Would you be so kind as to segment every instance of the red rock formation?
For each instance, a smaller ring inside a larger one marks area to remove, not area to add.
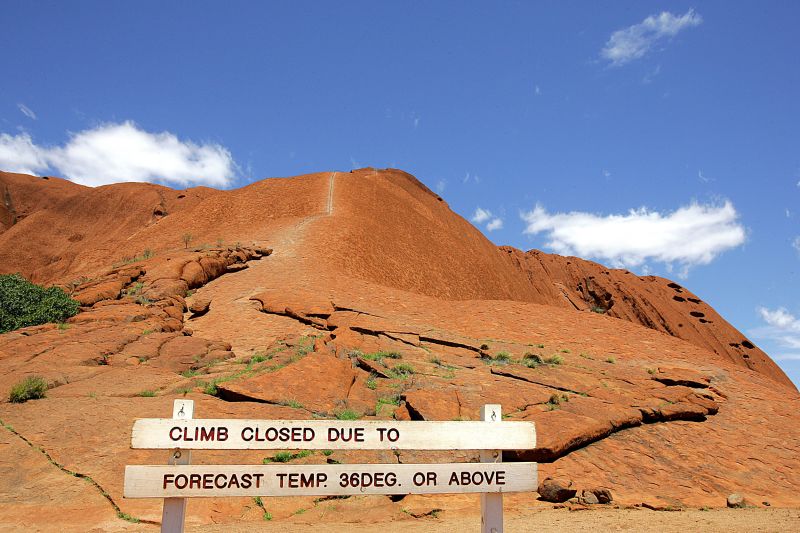
[[[164,453],[128,449],[133,418],[169,416],[172,398],[188,395],[196,400],[198,417],[307,419],[345,412],[373,419],[476,419],[482,403],[500,403],[510,419],[536,421],[539,446],[507,455],[540,461],[541,478],[567,475],[581,495],[603,486],[622,504],[724,506],[728,493],[744,492],[777,505],[798,505],[800,482],[800,396],[770,359],[688,290],[666,280],[610,270],[589,261],[496,247],[413,177],[400,171],[364,169],[350,173],[325,173],[259,182],[235,191],[172,190],[149,184],[124,184],[90,189],[59,180],[0,173],[0,191],[6,199],[0,214],[0,272],[20,271],[39,281],[63,284],[82,304],[81,312],[63,325],[38,326],[0,335],[0,440],[31,476],[49,467],[51,484],[87,501],[73,529],[108,529],[110,503],[144,520],[159,521],[158,502],[122,500],[122,464],[161,464]],[[68,507],[46,509],[34,490],[17,491],[19,475],[0,476],[0,494],[15,494],[0,507],[0,524],[36,508],[36,525],[65,525],[57,514]],[[297,459],[308,462],[474,461],[475,453],[465,452],[336,452]],[[190,504],[191,520],[207,523],[263,520],[251,500],[202,500]],[[301,507],[320,522],[347,517],[358,506],[387,508],[399,518],[409,503],[374,497],[321,513],[310,500],[286,499],[274,516],[282,520]],[[5,402],[11,386],[29,374],[41,374],[51,386],[46,398],[19,405]],[[61,479],[72,472],[91,477],[97,490],[88,491]],[[230,454],[203,452],[202,462],[231,462]],[[260,464],[264,454],[243,451],[236,461]],[[447,508],[453,500],[435,499],[437,508]],[[43,465],[39,448],[50,454]]]

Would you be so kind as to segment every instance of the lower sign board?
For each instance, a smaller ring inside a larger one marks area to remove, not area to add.
[[[537,463],[459,463],[455,464],[395,464],[313,465],[194,465],[172,466],[126,466],[124,496],[130,498],[216,497],[225,496],[275,496],[389,494],[466,493],[497,493],[535,491],[537,487]]]

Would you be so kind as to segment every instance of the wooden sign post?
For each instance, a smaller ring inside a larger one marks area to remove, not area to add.
[[[186,498],[192,497],[399,494],[476,493],[481,494],[482,532],[501,533],[503,529],[503,492],[536,491],[537,486],[537,463],[502,463],[502,450],[534,449],[536,440],[534,423],[502,420],[501,405],[483,405],[480,422],[363,421],[309,420],[256,420],[194,419],[192,400],[175,400],[172,419],[140,419],[135,422],[132,433],[132,449],[171,449],[168,466],[128,465],[125,471],[124,498],[164,498],[162,532],[182,532],[185,519]],[[480,463],[423,464],[249,465],[191,465],[191,449],[353,449],[480,450]]]
[[[502,493],[481,493],[481,533],[500,533],[503,529],[503,498]],[[502,421],[501,406],[494,404],[481,406],[481,421],[493,423]],[[502,454],[501,450],[480,450],[480,459],[481,463],[498,463],[502,462]]]
[[[171,497],[164,500],[162,515],[162,531],[183,533],[185,521],[185,513],[187,501],[186,498],[177,498]],[[193,418],[194,402],[191,400],[175,400],[173,407],[173,419],[180,420],[188,420]],[[176,449],[170,453],[169,465],[187,465],[191,463],[191,450],[184,450]]]

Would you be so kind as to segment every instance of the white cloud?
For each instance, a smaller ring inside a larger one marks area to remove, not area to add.
[[[673,262],[682,265],[685,274],[692,265],[708,264],[724,251],[740,245],[745,241],[745,229],[737,222],[738,214],[730,201],[721,206],[692,204],[664,214],[643,208],[630,211],[626,214],[596,215],[591,213],[577,212],[551,214],[538,204],[532,211],[520,213],[527,225],[524,233],[532,235],[544,232],[549,240],[544,244],[559,254],[596,258],[610,262],[615,267],[637,267],[650,260],[666,263],[669,268]]]
[[[799,253],[800,251],[800,236],[796,236],[798,237],[795,237],[792,243],[793,248],[795,248]]]
[[[642,84],[650,84],[660,73],[661,65],[657,65],[653,70],[643,76],[642,80]]]
[[[447,182],[445,179],[441,179],[437,181],[436,186],[436,191],[440,194],[442,194],[446,188]]]
[[[477,207],[471,219],[471,221],[477,225],[485,223],[485,227],[486,231],[491,232],[497,230],[502,229],[504,223],[502,218],[494,216],[491,211],[478,207]]]
[[[36,146],[33,142],[29,134],[24,133],[14,136],[3,133],[0,136],[0,170],[29,174],[37,174],[46,170],[48,167],[45,151]]]
[[[144,131],[131,121],[117,124],[109,123],[71,135],[69,140],[63,146],[45,147],[35,145],[29,135],[24,133],[16,136],[0,134],[0,167],[9,170],[34,174],[51,169],[71,180],[86,185],[95,186],[119,182],[164,182],[182,186],[205,185],[222,187],[228,185],[236,174],[236,165],[229,151],[223,146],[211,143],[199,144],[189,141],[183,141],[170,132],[152,133]]]
[[[768,325],[784,330],[800,332],[800,321],[783,307],[773,310],[759,306],[758,311],[762,318]]]
[[[771,357],[775,361],[800,361],[800,353],[784,353],[782,354],[775,355]]]
[[[540,96],[541,94],[541,90],[539,85],[535,85],[535,89],[534,92],[536,96]]]
[[[499,218],[493,218],[486,226],[486,230],[490,232],[493,231],[498,230],[503,228],[503,220]]]
[[[601,53],[602,57],[610,61],[613,66],[619,66],[644,56],[656,42],[675,35],[684,29],[702,24],[702,17],[690,9],[685,14],[677,16],[665,11],[657,15],[648,16],[642,22],[612,33]]]
[[[462,181],[465,184],[472,182],[476,184],[480,183],[480,177],[477,175],[471,175],[470,173],[466,173],[466,174]]]
[[[491,218],[492,214],[490,211],[477,207],[471,219],[473,223],[480,224],[485,222]]]
[[[32,120],[37,120],[37,117],[34,111],[32,110],[24,104],[22,103],[18,103],[17,106],[18,108],[24,115]]]
[[[800,349],[800,320],[783,307],[772,310],[760,306],[757,310],[761,317],[767,325],[763,327],[757,328],[751,332],[752,336],[776,343],[779,348],[793,350]],[[800,360],[800,353],[794,353],[781,353],[773,358],[776,360]]]

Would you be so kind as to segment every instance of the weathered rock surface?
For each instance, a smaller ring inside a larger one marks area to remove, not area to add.
[[[226,399],[239,401],[252,400],[281,405],[295,404],[316,413],[333,415],[337,410],[346,408],[348,398],[357,376],[348,359],[342,359],[326,354],[314,354],[305,357],[299,361],[283,368],[248,379],[224,384],[220,386],[221,396]]]

